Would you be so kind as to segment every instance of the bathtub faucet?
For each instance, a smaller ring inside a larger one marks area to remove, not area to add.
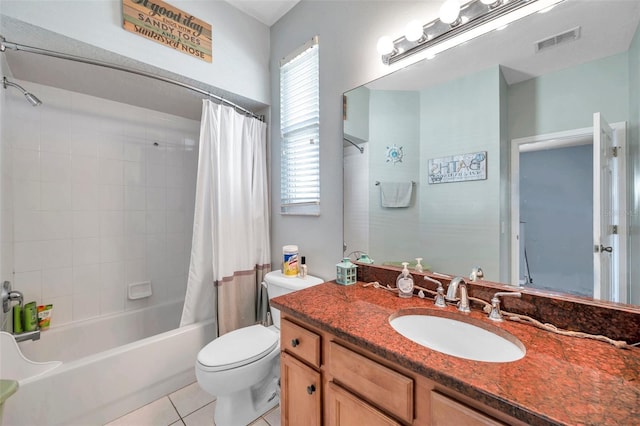
[[[21,292],[17,291],[11,289],[11,285],[9,281],[4,281],[2,285],[2,289],[0,291],[1,296],[2,300],[3,312],[6,313],[11,309],[11,302],[16,301],[22,306],[23,300],[23,296]]]
[[[22,332],[23,333],[13,334],[13,335],[17,343],[18,342],[22,342],[28,340],[30,340],[35,341],[40,339],[40,329],[35,329],[37,330]]]

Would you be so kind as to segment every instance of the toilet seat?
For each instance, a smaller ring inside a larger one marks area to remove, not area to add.
[[[244,366],[264,357],[278,347],[279,343],[279,335],[270,329],[261,325],[254,325],[236,330],[226,334],[214,340],[207,345],[198,353],[197,360],[200,368],[205,371],[222,371]]]

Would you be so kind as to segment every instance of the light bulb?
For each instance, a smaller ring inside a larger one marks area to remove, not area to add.
[[[458,0],[446,0],[444,4],[440,7],[440,19],[443,23],[450,24],[455,23],[458,19],[460,11],[460,5]]]
[[[419,40],[424,37],[423,26],[416,20],[412,20],[406,25],[405,30],[405,35],[404,33],[406,39],[411,42],[415,42]]]
[[[382,36],[378,41],[377,46],[377,50],[379,54],[384,56],[385,55],[391,54],[395,49],[394,44],[392,40],[389,36]]]

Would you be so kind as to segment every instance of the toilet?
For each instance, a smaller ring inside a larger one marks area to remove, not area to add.
[[[200,387],[217,398],[214,419],[216,426],[245,426],[268,411],[279,403],[280,351],[280,311],[271,307],[273,326],[254,325],[235,330],[216,339],[204,347],[198,354],[196,364],[196,377]],[[304,278],[286,276],[280,271],[273,271],[266,274],[264,279],[269,299],[319,284],[325,281],[309,275]]]

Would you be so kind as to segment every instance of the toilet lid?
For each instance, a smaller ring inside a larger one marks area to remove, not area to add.
[[[248,364],[265,356],[278,346],[279,342],[279,335],[270,329],[261,325],[254,325],[236,330],[226,334],[214,340],[203,348],[198,354],[197,359],[198,363],[210,371],[216,371],[225,370],[242,366]]]

